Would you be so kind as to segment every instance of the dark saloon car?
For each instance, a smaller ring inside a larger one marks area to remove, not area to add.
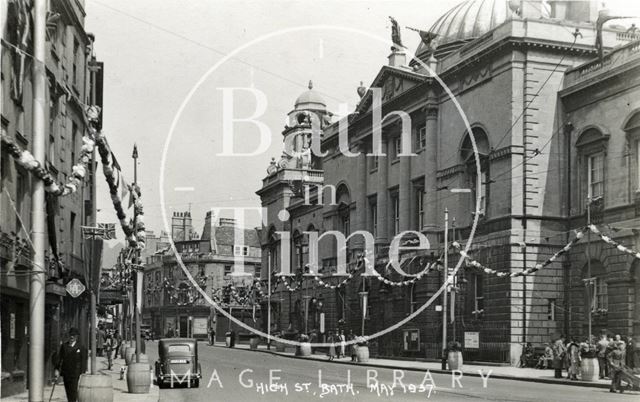
[[[166,386],[172,387],[176,385],[185,384],[189,387],[198,387],[202,374],[198,358],[197,342],[195,339],[179,338],[170,338],[166,339],[161,339],[158,344],[158,352],[159,358],[155,365],[155,375],[158,386],[162,388]]]

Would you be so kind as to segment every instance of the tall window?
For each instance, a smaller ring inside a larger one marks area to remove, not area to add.
[[[78,128],[77,124],[74,121],[72,124],[72,128],[71,149],[71,158],[70,162],[71,170],[69,171],[72,171],[73,166],[76,162],[76,148],[77,144]]]
[[[79,44],[78,40],[74,38],[73,47],[73,54],[72,81],[73,79],[72,84],[77,86],[78,82],[78,70],[80,67],[78,66],[80,57],[81,57],[79,49]]]
[[[476,211],[476,203],[480,197],[479,209],[481,214],[487,214],[490,194],[489,190],[490,176],[490,162],[489,158],[490,146],[487,134],[480,127],[475,127],[472,132],[478,153],[480,168],[480,183],[478,183],[478,178],[476,157],[471,136],[467,134],[462,144],[460,153],[466,172],[466,185],[471,189],[470,206],[472,211]]]
[[[627,137],[628,143],[632,155],[632,173],[629,178],[630,182],[630,189],[636,192],[640,192],[640,111],[637,111],[627,119],[624,128]]]
[[[597,198],[604,195],[604,157],[603,153],[597,153],[587,157],[587,170],[588,196],[592,199]]]
[[[402,145],[401,136],[399,136],[394,138],[393,143],[393,158],[394,160],[398,159],[400,154],[402,151]]]
[[[370,209],[370,216],[371,224],[370,228],[371,232],[375,239],[376,236],[377,238],[378,233],[377,218],[378,218],[377,207],[377,203],[375,199],[371,199],[369,203]]]
[[[349,235],[350,233],[350,214],[348,208],[342,212],[341,217],[341,227],[342,231],[345,235]]]
[[[585,208],[587,198],[594,199],[604,196],[605,190],[605,157],[609,135],[604,133],[599,129],[594,126],[583,131],[579,136],[576,142],[579,166],[578,172],[580,193],[576,199],[581,208]]]
[[[379,166],[379,157],[376,155],[372,156],[369,156],[370,166],[370,171],[373,172],[377,170]]]
[[[55,139],[54,135],[50,135],[49,138],[48,160],[51,164],[55,165],[55,154],[56,156],[55,147]]]
[[[607,284],[604,276],[599,276],[594,278],[593,292],[592,303],[591,309],[593,313],[599,310],[608,310],[608,293]]]
[[[416,138],[416,150],[420,150],[425,148],[426,146],[426,127],[427,126],[423,125],[418,128]]]
[[[75,231],[76,219],[76,215],[73,211],[70,214],[70,225],[69,230],[70,238],[70,243],[71,253],[75,255]]]
[[[393,234],[396,235],[400,232],[400,208],[399,197],[397,193],[395,193],[391,196],[392,216],[392,220]]]
[[[424,191],[424,187],[420,186],[416,186],[415,191],[415,214],[416,212],[415,221],[417,226],[415,229],[418,231],[422,230],[424,223],[424,197],[425,193]]]

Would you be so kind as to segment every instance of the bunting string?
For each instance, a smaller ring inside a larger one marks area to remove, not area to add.
[[[7,148],[8,153],[13,157],[20,166],[43,182],[45,186],[45,191],[56,196],[66,196],[75,193],[78,189],[86,176],[87,171],[95,145],[94,138],[90,129],[89,134],[82,137],[83,145],[77,163],[72,167],[72,171],[68,176],[66,183],[58,183],[51,173],[41,165],[29,151],[21,148],[12,138],[5,134],[0,134],[0,138],[2,142]]]
[[[583,238],[585,230],[589,228],[580,229],[575,231],[576,237],[561,249],[545,261],[537,264],[534,267],[528,268],[518,272],[510,272],[498,271],[488,267],[475,260],[466,252],[462,248],[461,244],[455,241],[452,245],[456,250],[467,262],[469,266],[481,270],[486,274],[493,275],[499,277],[513,277],[526,276],[532,274],[556,261],[561,256],[566,253],[578,242]]]
[[[417,274],[412,278],[407,280],[401,281],[396,282],[388,279],[376,271],[374,269],[375,277],[376,279],[385,284],[391,286],[398,286],[396,287],[406,286],[410,285],[420,280],[432,270],[436,265],[440,263],[439,260],[431,263],[426,264],[424,269]],[[384,270],[388,270],[392,262],[388,262]],[[410,260],[409,264],[414,261],[416,257],[414,257]]]
[[[626,247],[618,242],[614,240],[609,236],[601,232],[596,226],[592,224],[588,228],[595,234],[599,236],[602,240],[608,244],[613,246],[617,249],[622,252],[630,255],[637,259],[640,259],[640,252],[635,251]]]
[[[86,109],[86,115],[89,122],[89,130],[95,140],[102,163],[104,176],[109,188],[111,199],[118,219],[127,239],[130,248],[141,250],[145,248],[146,244],[146,234],[144,222],[144,213],[141,200],[141,194],[138,186],[132,186],[131,196],[134,203],[134,217],[131,221],[127,221],[127,217],[122,205],[122,200],[119,191],[121,176],[119,168],[115,165],[113,156],[107,140],[104,134],[96,128],[99,117],[100,108],[96,106],[92,106]]]

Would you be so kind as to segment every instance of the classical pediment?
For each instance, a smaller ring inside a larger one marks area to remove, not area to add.
[[[427,80],[428,76],[423,74],[418,73],[408,69],[388,66],[383,66],[379,73],[373,81],[369,88],[381,88],[381,100],[383,104],[388,101],[402,95],[404,93]],[[357,109],[358,112],[363,113],[369,111],[372,106],[372,91],[368,90],[362,99]]]

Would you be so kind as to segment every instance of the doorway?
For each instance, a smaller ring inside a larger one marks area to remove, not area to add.
[[[188,336],[188,317],[184,316],[179,317],[179,336],[183,338],[189,337]]]

